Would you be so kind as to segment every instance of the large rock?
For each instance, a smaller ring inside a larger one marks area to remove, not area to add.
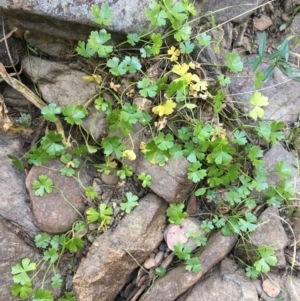
[[[32,167],[26,179],[26,186],[28,190],[32,204],[33,215],[36,223],[41,230],[51,233],[62,233],[70,230],[73,224],[79,217],[78,212],[83,212],[85,208],[82,197],[83,191],[75,177],[79,177],[81,183],[84,187],[91,185],[92,179],[85,166],[80,171],[80,173],[76,171],[74,177],[70,177],[62,176],[59,171],[64,165],[57,159],[50,161],[46,166],[36,167]],[[33,182],[41,175],[45,175],[53,181],[53,185],[56,186],[50,194],[46,193],[41,197],[35,195],[35,192],[32,187]]]
[[[1,133],[0,138],[0,155],[1,167],[0,196],[0,217],[11,222],[15,225],[21,228],[33,238],[40,230],[35,226],[33,216],[29,205],[29,201],[24,184],[25,180],[24,174],[16,169],[12,164],[12,161],[6,155],[11,155],[18,156],[20,142],[18,138]]]
[[[263,84],[261,94],[268,97],[269,105],[264,107],[265,114],[262,119],[267,120],[283,121],[288,123],[292,123],[297,121],[300,112],[300,108],[299,104],[300,100],[300,83],[295,81],[290,80],[277,68],[275,68],[274,72]],[[241,73],[237,77],[233,77],[229,89],[232,94],[233,99],[240,104],[243,111],[247,114],[254,108],[250,103],[250,99],[255,91],[254,85],[255,75],[252,70],[252,66],[246,65]],[[260,65],[259,69],[263,72],[270,66],[264,63]]]
[[[21,300],[18,298],[12,297],[10,293],[10,287],[13,283],[12,278],[11,269],[15,264],[19,263],[25,258],[29,258],[33,262],[37,263],[43,258],[40,254],[20,239],[13,233],[10,230],[3,222],[0,218],[0,272],[1,270],[0,277],[0,299],[4,301],[12,301]],[[41,283],[46,280],[46,287],[48,287],[52,275],[49,273],[45,280],[43,278],[45,274],[42,270],[33,280],[33,286],[36,290],[41,287]],[[33,272],[29,275],[31,276],[35,273]]]
[[[203,275],[220,261],[231,251],[237,240],[235,236],[224,237],[219,230],[210,237],[206,246],[198,258],[202,264],[202,270],[197,273],[191,273],[186,270],[184,265],[177,266],[166,274],[164,277],[156,280],[151,288],[147,291],[142,299],[144,301],[172,301],[174,300],[185,292],[201,279]]]
[[[249,278],[246,277],[244,271],[238,268],[234,261],[227,259],[223,259],[217,269],[202,280],[198,282],[184,300],[185,301],[220,301],[218,300],[227,301],[258,301],[258,296],[254,285]]]
[[[85,103],[90,98],[97,93],[97,85],[94,83],[84,81],[83,78],[86,74],[83,72],[73,69],[66,65],[60,63],[54,62],[31,56],[22,60],[22,66],[24,71],[34,82],[38,84],[40,90],[43,98],[48,103],[55,103],[62,107],[72,104],[76,105]]]
[[[284,249],[288,246],[289,241],[281,222],[279,215],[278,209],[274,204],[266,209],[259,217],[257,221],[258,228],[249,234],[249,239],[236,247],[236,249],[240,257],[245,257],[254,263],[257,258],[257,248],[261,246],[269,246],[274,248],[275,254],[277,261],[276,267],[280,268],[284,268],[286,264],[284,253]]]
[[[144,262],[148,257],[158,246],[163,238],[162,232],[166,222],[165,210],[167,205],[161,199],[154,195],[149,194],[140,200],[138,207],[134,209],[131,213],[125,216],[114,232],[107,231],[96,239],[89,251],[87,258],[81,263],[73,279],[73,286],[78,301],[113,301],[115,297],[129,279],[134,269]]]

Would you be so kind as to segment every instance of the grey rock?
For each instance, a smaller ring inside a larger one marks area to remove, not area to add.
[[[207,272],[227,255],[231,250],[238,239],[234,236],[225,237],[218,231],[211,235],[206,246],[200,255],[196,254],[202,264],[202,270],[197,273],[191,273],[187,271],[183,265],[178,266],[171,270],[162,278],[156,280],[153,285],[145,294],[142,300],[145,301],[173,301],[189,289],[202,278],[205,273]]]
[[[83,78],[86,74],[80,71],[75,70],[63,64],[46,60],[32,56],[32,57],[22,59],[22,66],[25,73],[38,85],[44,100],[48,103],[55,103],[59,106],[63,107],[72,104],[76,105],[85,103],[90,98],[97,93],[97,84],[83,81]]]
[[[29,200],[24,186],[25,178],[24,174],[19,171],[12,165],[12,161],[6,155],[13,155],[18,157],[19,143],[19,139],[13,136],[2,134],[0,136],[0,158],[1,162],[0,173],[0,217],[11,222],[25,231],[33,238],[40,230],[35,226],[33,216],[29,204]]]
[[[238,268],[234,261],[229,259],[223,259],[219,265],[218,269],[213,272],[208,274],[204,279],[198,282],[184,300],[187,301],[220,301],[218,300],[227,301],[258,301],[258,298],[255,286],[254,285],[249,278],[246,277],[244,271]]]
[[[61,57],[66,56],[66,55],[71,53],[74,48],[75,44],[75,43],[69,40],[64,39],[55,37],[42,33],[35,31],[31,31],[33,32],[27,32],[26,37],[27,42],[33,47],[38,49],[44,53],[49,55],[53,57]]]
[[[211,18],[210,15],[213,14],[216,20],[216,23],[219,24],[233,19],[232,22],[235,23],[241,23],[247,19],[254,11],[257,6],[262,3],[262,1],[252,0],[224,0],[221,2],[217,0],[203,0],[200,8],[202,17],[200,21],[203,23],[210,21]]]
[[[14,234],[10,230],[0,218],[0,242],[1,240],[0,249],[0,271],[1,269],[0,278],[0,290],[1,300],[9,301],[13,301],[20,300],[19,298],[12,297],[10,293],[10,287],[13,283],[12,278],[11,269],[15,264],[19,263],[25,258],[29,258],[33,262],[38,263],[43,257],[35,250],[28,245]],[[44,275],[45,269],[33,279],[33,287],[37,289],[42,287],[42,281],[46,280],[45,283],[45,288],[48,289],[51,278],[53,276],[50,272],[45,279],[43,279]],[[56,298],[60,295],[60,290],[53,291],[53,293]],[[29,274],[32,276],[34,272]]]
[[[241,257],[248,256],[246,257],[254,262],[257,257],[257,253],[250,250],[255,250],[261,246],[269,246],[274,248],[275,254],[277,261],[276,268],[284,268],[286,264],[284,253],[284,249],[288,246],[289,241],[281,222],[278,211],[278,208],[273,205],[266,209],[259,217],[257,221],[258,227],[254,231],[250,233],[248,242],[244,242],[237,245],[236,250]]]
[[[81,262],[73,280],[73,286],[78,301],[113,301],[115,297],[129,279],[132,272],[138,267],[137,263],[142,264],[159,245],[163,237],[162,231],[165,226],[166,220],[165,212],[167,204],[155,195],[149,194],[140,200],[138,206],[129,214],[125,216],[117,227],[113,232],[107,231],[96,239],[90,249],[86,259]]]
[[[290,179],[296,186],[296,191],[300,189],[300,183],[299,172],[297,168],[298,165],[297,160],[293,155],[282,146],[279,142],[277,145],[271,147],[271,149],[265,153],[262,159],[264,163],[264,167],[267,171],[266,179],[269,185],[278,186],[280,185],[281,180],[279,176],[276,171],[276,164],[281,161],[283,161],[289,165],[291,169],[291,175]]]
[[[286,277],[285,287],[287,296],[286,295],[285,301],[293,301],[300,300],[300,278],[292,275],[290,275]]]
[[[264,107],[265,113],[262,119],[265,120],[270,120],[283,121],[289,123],[297,121],[300,111],[300,83],[295,81],[290,80],[277,68],[275,68],[274,72],[263,84],[261,94],[268,97],[269,105]],[[232,83],[228,86],[234,100],[240,103],[241,108],[245,114],[249,114],[250,110],[254,107],[250,105],[250,99],[255,91],[254,85],[255,75],[250,66],[248,64],[236,77],[232,78]],[[270,66],[264,63],[260,65],[259,69],[263,72]]]
[[[294,17],[290,27],[291,31],[291,34],[300,35],[300,15],[298,14],[297,13]],[[292,39],[289,43],[289,45],[294,53],[299,54],[300,52],[300,47],[299,43],[296,43],[296,46],[292,45],[295,43],[295,39]],[[299,66],[299,57],[293,54],[290,54],[290,61],[294,63],[298,66]],[[296,5],[296,3],[293,3],[293,5]],[[299,3],[298,4],[299,6]]]
[[[93,107],[89,107],[88,110],[88,114],[84,120],[83,119],[82,125],[86,132],[90,134],[95,141],[99,141],[102,138],[107,134],[107,123],[105,117],[105,113],[102,111],[98,111]]]
[[[78,212],[83,212],[85,208],[82,197],[83,191],[77,180],[73,177],[62,176],[59,171],[64,165],[57,159],[50,161],[46,166],[36,167],[32,167],[26,179],[26,186],[28,190],[32,204],[33,215],[36,223],[40,229],[49,233],[62,233],[71,229],[72,225],[79,217]],[[43,197],[36,196],[32,187],[32,183],[41,175],[45,175],[53,180],[53,185],[59,188],[61,192],[58,189],[54,188],[51,194],[45,193]],[[79,175],[77,171],[74,176],[80,178],[82,185],[87,186],[91,185],[92,177],[87,173],[85,165],[80,171]]]
[[[14,89],[10,86],[6,86],[3,93],[4,100],[6,105],[9,106],[16,107],[20,107],[24,108],[28,107],[28,102],[27,100],[21,93]]]

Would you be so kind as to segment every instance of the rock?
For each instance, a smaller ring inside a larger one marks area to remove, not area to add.
[[[97,238],[90,249],[86,259],[81,262],[73,280],[74,290],[78,301],[113,301],[115,297],[129,279],[132,272],[139,265],[136,263],[142,264],[159,245],[163,237],[162,231],[165,226],[166,220],[165,212],[167,204],[155,195],[149,194],[139,201],[139,205],[129,214],[125,216],[114,231],[115,232],[108,231]]]
[[[116,185],[120,180],[119,176],[114,172],[107,174],[105,174],[104,171],[101,175],[101,179],[104,184],[109,185]]]
[[[4,100],[6,105],[8,106],[17,107],[27,108],[28,106],[28,102],[27,100],[21,93],[14,89],[10,86],[7,85],[4,90],[3,95]]]
[[[72,104],[76,105],[85,103],[90,98],[97,93],[97,84],[83,81],[83,78],[86,74],[80,71],[75,70],[63,64],[31,56],[30,58],[26,58],[22,60],[22,66],[25,73],[36,83],[38,83],[43,99],[48,103],[55,103],[59,106],[63,107]]]
[[[298,82],[289,80],[278,68],[275,68],[274,72],[263,84],[261,93],[268,98],[270,104],[264,107],[265,114],[262,119],[265,120],[270,120],[283,121],[289,123],[293,123],[297,121],[300,111],[299,103],[300,99],[300,83]],[[237,77],[233,77],[229,89],[232,96],[235,101],[240,102],[241,108],[247,115],[253,107],[250,104],[250,99],[255,91],[254,86],[255,75],[251,67],[246,65],[241,73]],[[262,72],[265,72],[269,65],[262,63],[259,68]]]
[[[13,233],[10,230],[0,218],[0,220],[0,265],[1,269],[0,278],[0,291],[1,299],[6,301],[10,301],[21,300],[18,298],[12,297],[10,293],[10,287],[13,283],[12,279],[11,268],[16,264],[21,262],[25,258],[29,258],[33,262],[38,263],[43,257],[35,250],[21,240]],[[33,288],[37,289],[41,287],[42,280],[45,280],[46,287],[47,289],[52,276],[50,272],[46,278],[47,279],[43,279],[45,274],[42,270],[33,280]],[[33,272],[28,275],[32,276]]]
[[[210,273],[202,280],[195,284],[190,293],[186,296],[185,301],[220,301],[218,300],[227,301],[258,301],[258,298],[255,286],[254,285],[249,278],[246,277],[244,271],[238,268],[234,261],[230,259],[223,259],[217,269],[211,273]]]
[[[220,4],[220,1],[216,0],[203,0],[200,7],[201,15],[199,16],[203,16],[200,21],[201,23],[205,23],[210,21],[211,19],[210,15],[213,14],[215,18],[217,24],[231,20],[234,23],[241,23],[246,20],[263,1],[251,0],[223,0]]]
[[[254,30],[263,31],[267,29],[272,25],[272,21],[270,17],[267,15],[262,15],[258,18],[259,17],[255,17],[253,20],[253,26]]]
[[[137,174],[144,172],[152,177],[152,183],[149,188],[156,194],[162,198],[167,202],[172,203],[179,203],[184,201],[193,188],[194,186],[193,182],[187,178],[188,168],[188,161],[183,157],[175,159],[171,157],[163,167],[156,164],[153,164],[144,158],[144,154],[140,151],[139,147],[141,142],[145,142],[146,132],[140,124],[135,124],[131,133],[132,142],[128,137],[124,138],[122,137],[127,149],[133,149],[133,150],[137,156],[136,160],[132,161],[125,159],[123,163],[132,166],[134,173]]]
[[[299,64],[299,56],[295,55],[296,54],[300,53],[300,44],[298,43],[297,42],[295,46],[295,39],[291,39],[289,42],[289,46],[291,47],[292,52],[296,53],[294,54],[290,53],[290,61],[291,61],[298,66]],[[290,26],[291,32],[291,34],[294,34],[298,36],[300,35],[300,15],[298,14],[297,13],[294,17]],[[297,5],[294,3],[293,1],[293,5]]]
[[[278,208],[273,205],[266,209],[259,217],[257,221],[258,228],[249,234],[249,240],[245,241],[240,245],[237,245],[236,250],[241,258],[247,256],[248,259],[253,262],[257,259],[257,248],[261,246],[269,246],[274,248],[276,259],[277,257],[277,263],[275,267],[280,268],[284,268],[286,264],[284,253],[284,249],[288,246],[289,241],[281,222],[278,211]]]
[[[269,186],[279,186],[281,181],[282,181],[276,171],[276,164],[281,161],[283,161],[288,164],[291,169],[291,176],[289,180],[296,184],[296,191],[300,189],[300,182],[298,170],[295,166],[298,166],[296,158],[282,146],[279,142],[277,145],[271,147],[271,149],[265,153],[262,159],[264,163],[264,167],[267,172],[266,179]]]
[[[287,294],[287,298],[284,300],[290,301],[299,300],[300,296],[300,278],[292,275],[290,275],[286,277],[285,288]]]
[[[91,30],[99,29],[99,25],[94,22],[91,10],[92,4],[98,4],[99,6],[103,3],[108,3],[114,14],[111,25],[106,28],[109,31],[126,34],[129,33],[140,32],[149,23],[145,16],[142,12],[148,7],[152,0],[134,1],[129,0],[119,1],[110,1],[108,2],[104,0],[71,2],[68,0],[53,0],[49,3],[37,1],[33,2],[30,0],[19,1],[9,0],[1,0],[0,7],[12,24],[19,28],[30,30],[32,32],[38,32],[46,34],[53,37],[76,40],[86,40]]]
[[[1,133],[0,138],[0,159],[1,163],[0,200],[0,217],[11,222],[15,225],[21,228],[33,238],[40,230],[35,226],[32,213],[29,206],[29,200],[24,185],[25,179],[24,174],[19,171],[12,165],[12,161],[6,155],[11,155],[18,156],[19,144],[20,143],[18,138]]]
[[[38,49],[44,53],[49,55],[53,57],[63,57],[71,53],[72,49],[74,49],[75,43],[69,40],[64,39],[51,36],[48,35],[37,31],[33,31],[31,32],[27,32],[26,35],[26,41],[32,46]]]
[[[144,263],[143,265],[145,267],[143,268],[150,269],[156,266],[156,260],[153,258],[148,258]]]
[[[33,215],[36,223],[40,229],[49,233],[62,233],[70,230],[73,224],[79,217],[78,212],[83,212],[85,208],[82,198],[83,192],[81,186],[74,177],[70,177],[62,176],[59,171],[64,165],[57,159],[50,161],[46,166],[36,167],[32,167],[26,179],[26,186],[28,190],[32,204]],[[61,192],[58,189],[54,188],[51,194],[46,193],[41,197],[35,195],[31,185],[41,175],[45,175],[53,180],[53,185],[59,188]],[[80,174],[75,173],[75,177],[80,177],[82,185],[87,186],[91,185],[92,178],[86,170],[86,165],[80,170]]]
[[[197,273],[188,272],[183,265],[178,266],[168,272],[163,278],[157,279],[149,290],[144,294],[143,301],[172,301],[181,295],[201,279],[203,275],[227,255],[231,250],[238,239],[234,236],[225,237],[218,231],[211,235],[206,246],[198,257],[202,265],[202,270]]]
[[[93,107],[89,107],[88,110],[88,115],[83,119],[82,126],[85,130],[86,132],[90,134],[95,141],[98,141],[105,136],[106,136],[107,132],[107,123],[105,117],[105,113],[102,111],[98,111]]]

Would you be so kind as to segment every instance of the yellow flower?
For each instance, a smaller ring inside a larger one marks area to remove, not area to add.
[[[136,159],[136,155],[134,151],[132,150],[125,150],[123,153],[123,157],[127,158],[131,161],[134,161]]]
[[[176,108],[176,103],[175,103],[170,99],[169,98],[166,102],[158,106],[153,107],[152,112],[157,115],[161,116],[165,115],[169,115],[173,113],[175,106]]]
[[[168,51],[168,55],[172,56],[170,57],[170,61],[177,61],[180,54],[180,50],[175,48],[173,45]]]

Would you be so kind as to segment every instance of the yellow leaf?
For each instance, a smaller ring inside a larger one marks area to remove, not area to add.
[[[168,51],[168,55],[172,56],[170,57],[170,61],[177,61],[180,54],[180,50],[175,48],[173,45]]]
[[[176,103],[175,103],[170,99],[164,103],[158,106],[153,107],[152,112],[157,115],[161,116],[165,115],[169,115],[173,113],[175,106],[176,108]]]
[[[123,157],[127,158],[131,161],[134,161],[136,159],[136,155],[133,150],[125,150],[123,153]]]
[[[94,79],[99,85],[102,81],[102,77],[99,75],[93,74]]]
[[[100,75],[94,74],[90,76],[83,76],[83,80],[87,82],[94,82],[94,81],[98,83],[99,85],[102,81],[102,77]]]
[[[255,92],[251,97],[250,101],[252,105],[261,107],[262,106],[267,106],[269,104],[268,101],[268,97],[262,95],[260,92],[256,91]]]
[[[105,156],[104,158],[106,165],[113,169],[117,167],[117,163],[115,162],[113,157],[111,156]]]
[[[173,72],[181,77],[185,75],[189,69],[189,66],[185,63],[181,64],[183,65],[177,65],[173,66],[172,70]]]
[[[94,81],[94,77],[92,76],[83,76],[83,80],[87,82],[93,82]]]
[[[257,120],[258,117],[261,118],[264,116],[264,110],[258,106],[255,106],[250,112],[250,117],[251,117],[255,120]]]
[[[201,81],[199,77],[197,76],[199,75],[193,74],[191,77],[191,83],[192,81],[191,85],[192,89],[196,91],[203,91],[207,90],[207,82],[205,81]]]

